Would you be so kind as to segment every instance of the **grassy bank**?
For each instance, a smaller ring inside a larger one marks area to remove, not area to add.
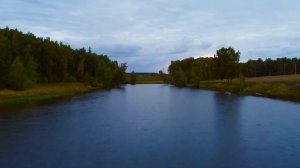
[[[65,97],[72,96],[76,94],[82,93],[97,89],[99,89],[102,87],[92,87],[91,85],[80,83],[59,83],[57,84],[42,84],[36,85],[31,88],[21,91],[12,90],[6,89],[1,89],[0,92],[0,107],[16,105],[21,105],[39,102]]]
[[[247,78],[245,80],[241,79],[235,79],[230,81],[226,80],[222,80],[206,81],[200,83],[199,86],[193,86],[195,87],[204,89],[215,90],[225,92],[229,92],[242,95],[250,95],[267,97],[281,99],[296,101],[300,101],[300,75],[287,75],[283,76],[269,76],[265,77]]]
[[[158,75],[147,75],[143,76],[137,76],[136,78],[136,82],[134,83],[139,84],[163,84],[165,83],[163,79]],[[127,77],[127,83],[130,83],[130,77]]]
[[[165,82],[161,80],[138,80],[137,79],[136,84],[164,84]]]

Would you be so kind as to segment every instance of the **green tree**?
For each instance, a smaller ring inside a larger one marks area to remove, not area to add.
[[[84,59],[80,60],[80,61],[77,68],[77,74],[76,75],[78,80],[81,81],[83,78],[85,74],[85,72]]]
[[[112,61],[105,55],[98,55],[92,52],[90,48],[87,50],[83,48],[79,49],[72,49],[71,47],[60,42],[51,41],[50,38],[39,38],[30,33],[24,34],[16,29],[14,30],[7,28],[3,29],[0,29],[0,87],[7,87],[19,89],[28,87],[37,82],[40,83],[46,83],[70,81],[75,82],[86,82],[94,84],[97,86],[102,85],[108,88],[119,85],[125,82],[126,78],[126,71],[127,65],[123,64],[119,65],[117,61]]]
[[[194,87],[198,87],[200,82],[200,78],[196,73],[195,71],[192,71],[190,77],[190,82]]]
[[[215,56],[214,56],[216,63],[216,73],[219,79],[231,79],[238,76],[240,71],[238,62],[239,64],[240,52],[238,51],[236,52],[232,47],[226,48],[224,48],[224,47],[218,50],[217,51]]]
[[[235,92],[239,93],[243,92],[244,88],[245,90],[246,84],[245,78],[243,74],[240,74],[238,78],[236,79],[234,88],[233,88]]]
[[[12,64],[11,64],[9,72],[9,85],[11,88],[18,89],[24,89],[33,85],[34,84],[35,84],[37,77],[36,68],[36,64],[34,60],[30,57],[28,61],[27,60],[27,65],[25,66],[19,57],[16,57]]]
[[[24,74],[25,70],[24,66],[19,57],[16,57],[13,62],[11,66],[10,65],[9,76],[9,86],[15,89],[22,89],[24,84]]]
[[[111,86],[112,76],[112,72],[110,68],[106,68],[104,71],[103,78],[104,76],[103,81],[102,83],[104,87],[108,89],[109,88],[111,88],[112,84]]]
[[[174,81],[175,85],[179,87],[183,87],[186,86],[187,82],[187,78],[185,74],[181,68],[179,68],[176,72],[175,70],[174,77]]]
[[[29,87],[35,84],[37,80],[38,75],[36,71],[36,67],[37,67],[35,60],[31,57],[29,57],[29,60],[28,58],[27,63],[25,67],[25,74],[24,74],[25,76],[24,87]]]
[[[10,42],[8,38],[1,34],[0,35],[0,87],[7,87],[8,85],[8,76],[10,68],[10,66],[13,60],[11,52],[9,51],[10,49],[9,44],[10,46]]]

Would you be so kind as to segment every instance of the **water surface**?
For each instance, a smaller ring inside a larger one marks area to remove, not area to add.
[[[300,167],[300,104],[289,102],[249,96],[245,97],[201,90],[183,89],[173,87],[166,85],[129,85],[121,89],[116,89],[109,91],[102,91],[80,95],[64,101],[34,107],[11,110],[0,110],[0,167],[37,167],[50,168],[115,167],[119,168],[130,167],[148,167],[163,168],[186,167],[245,168],[260,167],[265,168]]]

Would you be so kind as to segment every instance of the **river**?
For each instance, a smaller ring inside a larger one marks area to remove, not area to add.
[[[218,168],[265,168],[300,167],[300,104],[287,101],[283,101],[266,98],[247,96],[240,96],[209,91],[184,88],[178,88],[167,85],[128,85],[121,88],[108,91],[98,91],[77,96],[57,102],[49,103],[33,107],[28,107],[20,109],[0,110],[0,167],[11,167],[16,168],[23,167],[52,168],[112,167],[121,168],[129,167],[136,168],[175,168],[197,168],[201,167]]]

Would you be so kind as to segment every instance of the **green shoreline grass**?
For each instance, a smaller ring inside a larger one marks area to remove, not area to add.
[[[163,81],[136,81],[136,84],[165,84],[165,82]]]
[[[137,78],[135,84],[165,84],[165,83],[161,77],[157,75],[155,76],[137,76]],[[128,83],[130,83],[130,79],[127,79]]]
[[[68,97],[78,94],[87,92],[99,89],[103,89],[102,88],[101,86],[97,87],[93,87],[90,85],[82,83],[58,83],[56,84],[42,84],[36,85],[28,89],[20,91],[13,90],[7,89],[1,89],[0,92],[0,107],[5,107],[23,105],[42,102],[47,101],[53,100],[61,98]]]
[[[198,86],[187,85],[192,88],[211,90],[223,92],[228,92],[240,95],[248,95],[273,98],[300,102],[300,75],[296,76],[286,75],[288,76],[261,77],[259,78],[248,78],[242,82],[240,80],[236,79],[229,81],[222,80],[206,81],[201,82]],[[31,88],[22,91],[18,91],[6,89],[0,89],[0,107],[6,107],[26,105],[64,98],[76,95],[77,94],[84,93],[104,88],[100,86],[94,87],[88,84],[80,83],[58,83],[56,84],[42,84],[36,85]],[[139,84],[164,84],[165,82],[158,80],[141,80],[136,82]]]
[[[290,79],[289,75],[285,76],[280,76],[283,78],[280,80],[278,80],[279,76],[270,77],[252,78],[247,78],[243,83],[237,79],[230,81],[225,81],[220,80],[212,81],[205,81],[200,83],[199,86],[193,86],[189,85],[189,87],[193,87],[195,88],[211,90],[223,92],[228,92],[240,95],[247,95],[272,98],[278,99],[295,101],[300,102],[300,78]]]
[[[228,92],[239,95],[244,95],[244,96],[248,95],[255,96],[272,98],[284,100],[288,100],[300,102],[300,74],[296,75],[270,76],[256,77],[250,78],[246,78],[245,81],[240,81],[239,79],[229,80],[231,81],[226,80],[222,80],[202,81],[198,86],[192,85],[187,85],[187,87],[217,91],[222,92]],[[138,77],[136,83],[137,84],[167,84],[160,77],[156,76],[156,77],[147,76],[145,77]]]

